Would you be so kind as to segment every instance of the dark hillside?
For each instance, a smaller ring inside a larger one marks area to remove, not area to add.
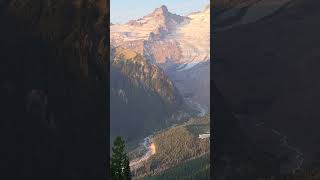
[[[180,93],[174,85],[172,81],[167,77],[162,69],[155,65],[150,64],[143,56],[133,51],[121,48],[111,49],[112,52],[110,72],[110,95],[111,139],[119,135],[130,141],[139,139],[149,135],[155,131],[165,127],[171,123],[180,121],[182,116],[186,114],[186,106]]]

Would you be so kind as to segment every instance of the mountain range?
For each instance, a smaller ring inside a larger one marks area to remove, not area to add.
[[[210,85],[210,8],[206,7],[203,11],[195,12],[186,16],[182,16],[169,12],[167,7],[163,5],[144,17],[124,24],[111,24],[110,29],[111,59],[110,94],[111,136],[121,135],[127,139],[130,145],[135,144],[130,149],[129,153],[133,158],[136,165],[132,170],[134,178],[138,179],[149,174],[156,179],[155,175],[169,176],[164,171],[178,165],[192,167],[193,163],[188,164],[187,160],[196,159],[196,162],[206,162],[199,157],[209,151],[208,139],[200,141],[197,133],[191,135],[181,124],[187,123],[192,116],[204,116],[209,121]],[[153,136],[153,145],[158,149],[156,154],[152,156],[143,156],[139,159],[140,146],[136,147],[140,138]],[[195,170],[201,176],[207,176],[209,172],[208,163],[202,163],[203,167]],[[190,173],[178,168],[174,172],[181,175]],[[178,123],[180,128],[175,128]]]
[[[166,6],[161,6],[148,15],[136,20],[132,20],[124,24],[112,24],[110,28],[111,40],[111,45],[115,47],[120,47],[134,51],[145,57],[149,63],[159,66],[173,82],[181,93],[183,97],[188,97],[187,101],[193,104],[200,105],[202,110],[208,111],[209,107],[209,97],[210,57],[210,8],[208,6],[202,11],[192,13],[186,16],[182,16],[169,12]]]

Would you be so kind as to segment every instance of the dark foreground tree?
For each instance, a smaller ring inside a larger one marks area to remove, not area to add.
[[[121,137],[117,137],[114,142],[114,145],[112,149],[113,153],[111,159],[111,176],[112,180],[131,180],[130,168],[129,163],[129,159],[124,149],[125,149],[125,144]]]

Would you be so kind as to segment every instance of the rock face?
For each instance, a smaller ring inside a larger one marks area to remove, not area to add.
[[[167,120],[173,115],[183,110],[184,103],[180,94],[172,82],[164,73],[164,71],[155,65],[150,64],[143,56],[131,50],[120,48],[116,48],[112,50],[112,53],[110,85],[111,90],[110,94],[111,100],[110,104],[111,106],[111,138],[117,135],[121,135],[128,140],[132,140],[138,137],[145,136],[157,129],[163,127],[168,124]]]
[[[1,59],[0,72],[1,119],[1,170],[0,179],[105,179],[106,143],[105,132],[106,134],[107,120],[106,83],[108,79],[106,74],[108,66],[106,43],[106,27],[108,27],[106,0],[88,1],[84,0],[72,1],[59,0],[55,1],[35,1],[31,0],[19,1],[0,1],[0,55]]]
[[[181,79],[186,73],[182,71],[195,67],[198,64],[205,62],[210,62],[210,8],[206,7],[203,11],[192,13],[187,16],[181,16],[170,13],[165,6],[161,6],[148,15],[140,19],[131,21],[125,24],[111,25],[111,44],[116,47],[121,47],[133,50],[141,54],[149,60],[150,62],[159,66],[163,69],[170,78],[181,80],[178,89],[184,94],[203,94],[194,88],[190,89],[191,86],[196,85],[196,80],[202,79],[207,84],[206,87],[209,87],[209,68],[204,68],[208,76],[204,77],[203,76],[190,79],[192,80]],[[200,99],[197,97],[190,97],[195,101],[208,109],[209,99],[209,89]],[[196,71],[199,66],[193,69],[192,71]],[[202,99],[206,99],[205,103]],[[205,63],[208,65],[211,63]]]

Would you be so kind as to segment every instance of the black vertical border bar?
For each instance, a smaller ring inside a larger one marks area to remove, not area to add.
[[[107,131],[106,134],[106,158],[105,156],[106,162],[106,179],[110,179],[110,8],[110,1],[112,0],[106,0],[107,12],[107,18],[108,24],[106,28],[106,43],[107,53],[108,57],[107,58],[108,60],[106,72],[106,81],[107,79],[106,86],[106,99],[106,122],[107,128],[106,126]]]
[[[213,71],[214,69],[213,64],[214,64],[212,60],[213,58],[213,23],[213,16],[214,4],[215,0],[210,0],[210,86],[209,84],[210,90],[210,179],[214,179],[214,174],[213,176],[214,170],[214,146],[214,140],[213,136],[214,132],[213,121],[214,123],[213,114],[213,107],[214,109],[213,100],[213,94],[214,96],[213,89],[213,85],[214,81],[213,76]]]

